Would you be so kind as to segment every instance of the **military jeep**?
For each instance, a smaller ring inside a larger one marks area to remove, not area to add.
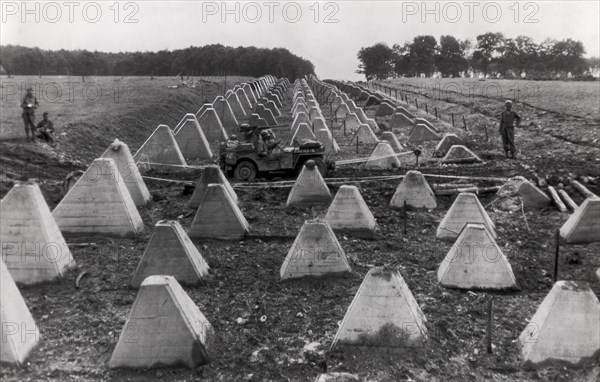
[[[270,177],[277,176],[297,176],[306,161],[313,160],[320,173],[324,177],[334,169],[334,162],[325,161],[325,150],[321,142],[315,141],[305,141],[297,147],[282,147],[278,145],[267,156],[260,156],[256,149],[255,141],[247,137],[252,135],[252,131],[260,138],[256,132],[267,127],[250,128],[242,126],[238,135],[239,141],[232,141],[222,142],[220,146],[220,167],[228,177],[240,180],[251,181],[260,176]]]

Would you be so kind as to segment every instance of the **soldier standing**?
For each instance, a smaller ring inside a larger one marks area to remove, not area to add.
[[[23,99],[21,105],[22,110],[23,108],[22,116],[24,123],[25,131],[28,139],[31,139],[35,143],[35,132],[36,128],[35,123],[35,109],[38,107],[39,103],[37,99],[33,94],[33,88],[28,88],[26,94]],[[29,131],[31,131],[31,138],[30,138]]]
[[[506,158],[516,159],[516,150],[514,140],[514,131],[515,127],[519,127],[521,120],[520,116],[512,110],[512,101],[508,100],[505,103],[506,110],[501,114],[501,118],[499,132],[501,134],[503,146],[505,152]]]

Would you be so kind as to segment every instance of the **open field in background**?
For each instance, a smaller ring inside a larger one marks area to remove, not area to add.
[[[362,240],[344,235],[336,235],[349,259],[353,272],[348,278],[279,282],[279,269],[304,220],[324,215],[325,208],[285,209],[289,187],[252,188],[233,182],[244,215],[252,227],[252,237],[238,241],[203,240],[194,242],[212,270],[201,286],[184,288],[212,325],[218,338],[217,355],[211,364],[196,369],[174,368],[131,370],[108,370],[107,363],[138,291],[128,287],[157,220],[179,220],[184,229],[189,229],[195,212],[186,206],[191,195],[182,184],[146,180],[154,200],[139,210],[147,230],[134,241],[92,237],[66,240],[81,245],[70,248],[78,266],[57,283],[21,288],[43,337],[23,369],[1,368],[0,375],[6,381],[126,380],[130,381],[169,380],[245,381],[311,381],[327,367],[328,371],[348,371],[372,381],[591,381],[600,374],[598,365],[575,371],[554,366],[535,372],[522,369],[516,339],[552,286],[554,232],[569,217],[552,207],[536,212],[505,211],[492,193],[479,196],[498,232],[498,244],[510,262],[521,291],[510,293],[467,292],[439,287],[436,277],[437,269],[452,244],[435,240],[436,227],[455,198],[451,196],[439,196],[436,210],[408,210],[407,233],[403,234],[403,212],[388,208],[399,181],[355,181],[380,228],[376,241]],[[33,163],[48,169],[40,186],[52,210],[64,195],[60,184],[73,158],[82,169],[117,136],[135,150],[160,122],[173,127],[186,112],[195,112],[206,97],[196,88],[169,89],[148,79],[137,79],[146,87],[141,101],[126,107],[105,100],[104,108],[94,108],[94,116],[80,119],[77,108],[63,108],[63,118],[74,122],[60,124],[59,132],[67,132],[54,150],[45,144],[32,145],[16,138],[1,143],[0,161],[11,170]],[[352,352],[328,351],[339,325],[367,270],[382,264],[398,268],[427,319],[428,343],[424,349],[401,353],[360,349]],[[600,148],[569,142],[534,128],[516,131],[521,160],[503,161],[498,137],[492,129],[487,142],[482,129],[465,130],[436,122],[443,132],[455,132],[486,162],[473,165],[441,165],[429,155],[435,143],[420,144],[425,151],[420,169],[423,173],[503,177],[569,173],[597,176]],[[584,246],[562,246],[559,279],[587,281],[598,296],[600,287],[594,273],[599,263],[600,243]],[[403,160],[401,170],[372,170],[350,165],[337,168],[335,178],[401,174],[414,167],[414,155]],[[468,106],[439,101],[440,109],[467,113],[470,123],[491,123],[496,116],[484,114],[481,102]],[[335,160],[368,156],[372,147],[359,147],[358,154],[339,123],[332,127],[343,152]],[[494,295],[494,354],[485,353],[486,301]],[[196,181],[198,170],[176,174],[151,171],[150,176]],[[278,123],[290,125],[291,91],[287,94]],[[394,131],[407,152],[417,147],[408,143],[408,130]],[[275,130],[285,145],[292,138],[288,128]],[[210,87],[211,101],[221,90],[218,81]],[[567,185],[568,193],[580,204],[584,198]],[[11,183],[1,180],[0,197],[9,189]],[[378,107],[365,107],[366,116],[373,117]],[[325,118],[330,121],[330,107],[321,105]],[[85,270],[78,289],[74,279]],[[334,195],[340,185],[331,183],[330,190]],[[433,185],[449,179],[430,178]],[[588,185],[593,192],[599,193],[599,185]],[[377,118],[382,127],[390,118]],[[572,126],[580,126],[581,119],[573,119]],[[425,116],[412,106],[409,111]],[[237,318],[248,321],[239,325]]]
[[[385,81],[394,84],[399,84],[401,89],[406,88],[418,89],[422,92],[437,98],[455,97],[460,94],[461,98],[484,97],[492,98],[502,101],[509,99],[520,102],[524,102],[532,106],[545,110],[587,118],[600,119],[600,81],[539,81],[496,79],[490,79],[483,81],[467,78],[402,78]],[[503,103],[497,106],[502,108]]]

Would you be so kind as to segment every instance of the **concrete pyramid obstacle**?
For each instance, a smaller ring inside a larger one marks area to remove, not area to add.
[[[398,186],[390,202],[390,206],[394,208],[403,208],[405,201],[408,206],[415,208],[423,208],[432,209],[437,207],[436,197],[433,191],[427,182],[425,178],[420,172],[411,170],[406,173],[402,181]]]
[[[520,196],[522,200],[524,209],[532,210],[536,209],[540,209],[549,206],[552,200],[542,191],[530,182],[528,181],[521,184],[518,191]]]
[[[291,127],[292,134],[294,134],[297,130],[300,124],[303,123],[308,124],[308,126],[312,128],[312,123],[309,118],[307,114],[300,112],[295,116],[293,121]]]
[[[422,118],[415,118],[414,125],[420,124],[424,124],[428,126],[431,130],[437,133],[439,133],[439,131],[429,120]]]
[[[600,354],[600,302],[587,284],[570,281],[557,281],[541,304],[525,329],[520,335],[518,339],[524,366],[528,368],[543,367],[549,365],[559,364],[578,368],[587,362],[594,362]]]
[[[143,281],[135,301],[112,354],[109,364],[110,369],[122,367],[139,368],[169,366],[182,364],[192,369],[209,362],[213,351],[214,341],[214,332],[212,327],[194,302],[172,276],[157,275],[149,277]]]
[[[127,145],[117,139],[116,139],[102,155],[101,158],[110,158],[114,160],[123,178],[123,180],[134,202],[137,207],[143,206],[150,200],[151,196],[148,190],[130,151]]]
[[[517,289],[516,281],[509,262],[487,229],[485,225],[477,223],[467,223],[463,229],[438,269],[437,276],[438,281],[443,287],[465,289],[507,290],[512,289]]]
[[[357,114],[356,113],[359,108],[358,108],[353,100],[348,100],[346,103],[351,113]]]
[[[453,145],[459,145],[463,146],[465,145],[464,141],[459,138],[456,134],[448,133],[450,134],[445,134],[436,147],[435,150],[436,153],[441,156],[445,156]]]
[[[283,263],[280,270],[280,274],[281,280],[306,277],[321,277],[346,274],[351,272],[346,256],[334,233],[330,227],[326,222],[317,220],[305,222],[296,238]]]
[[[221,119],[219,118],[217,110],[213,108],[208,108],[200,117],[198,122],[205,137],[208,142],[220,141],[228,139],[228,135],[223,124],[221,123]]]
[[[198,159],[209,159],[213,157],[208,141],[198,121],[194,115],[190,115],[194,118],[186,119],[174,132],[176,141],[186,161],[190,161]],[[208,111],[208,108],[205,112],[205,115]]]
[[[403,114],[410,119],[415,119],[415,115],[411,113],[405,108],[401,106],[400,106],[396,108],[396,113],[401,113]]]
[[[190,229],[188,233],[190,238],[195,239],[204,239],[208,238],[230,240],[235,240],[243,238],[249,231],[249,225],[240,209],[222,184],[209,184],[199,207],[194,218]]]
[[[238,126],[238,122],[236,117],[229,103],[225,100],[223,96],[217,96],[213,102],[213,108],[221,124],[225,129],[232,130],[237,130]],[[213,136],[205,130],[203,130],[209,141],[213,141]],[[199,121],[202,127],[202,121]]]
[[[326,155],[334,155],[338,153],[340,149],[337,143],[334,139],[330,130],[326,128],[315,131],[315,139],[323,144],[325,151]]]
[[[316,167],[314,161],[308,160],[303,167],[294,184],[287,200],[286,207],[308,207],[316,205],[329,205],[332,200],[331,194],[320,172]]]
[[[396,270],[379,267],[370,270],[365,277],[344,317],[339,329],[333,341],[332,348],[340,346],[362,346],[391,348],[422,347],[426,338],[426,319],[400,273]]]
[[[133,157],[136,163],[141,163],[150,168],[161,168],[160,164],[165,165],[187,166],[185,159],[170,128],[165,125],[159,125],[148,139],[143,144]]]
[[[390,131],[386,131],[382,133],[381,139],[386,141],[389,143],[393,150],[396,154],[401,153],[403,149],[394,133]]]
[[[190,113],[186,113],[184,116],[175,127],[173,130],[173,133],[176,134],[176,133],[189,119],[196,120],[197,120],[195,114]]]
[[[341,120],[343,121],[350,113],[350,112],[347,105],[345,103],[341,103],[337,109],[335,109],[334,116],[336,119]]]
[[[323,118],[323,115],[321,111],[318,107],[314,106],[315,107],[311,107],[309,111],[309,117],[311,121],[313,121],[318,118]]]
[[[573,213],[560,229],[560,237],[567,243],[588,243],[600,241],[600,236],[598,235],[600,231],[600,198],[595,197],[593,198],[587,198]]]
[[[245,90],[240,87],[240,88],[236,89],[235,92],[241,104],[245,111],[249,111],[248,112],[252,110],[252,104],[245,91]]]
[[[442,160],[443,163],[472,163],[481,162],[481,159],[479,157],[466,147],[461,145],[453,145]]]
[[[212,103],[204,103],[201,107],[196,113],[195,116],[198,121],[199,119],[204,112],[209,108],[213,108],[213,107]]]
[[[293,107],[292,112],[292,116],[295,118],[299,113],[303,113],[307,115],[308,115],[308,110],[305,105],[304,103],[298,103]]]
[[[380,104],[376,112],[375,116],[378,117],[383,117],[387,116],[392,115],[395,113],[395,107],[390,104],[386,101]]]
[[[322,117],[318,117],[314,119],[312,123],[314,132],[315,131],[325,129],[329,130],[329,128],[324,118]]]
[[[173,276],[179,283],[189,285],[197,285],[206,274],[207,276],[209,267],[200,253],[189,238],[181,226],[178,221],[159,221],[156,225],[153,233],[148,243],[130,284],[134,288],[139,288],[142,283],[147,277],[155,275],[166,275]]]
[[[365,168],[390,169],[397,168],[401,165],[399,160],[391,146],[387,141],[379,141],[379,142],[367,160],[365,164]]]
[[[412,128],[408,141],[411,143],[417,143],[421,142],[438,140],[440,139],[439,135],[428,126],[424,124],[418,124]]]
[[[344,121],[345,130],[353,133],[360,128],[362,124],[355,113],[351,113],[346,116],[346,117]]]
[[[439,239],[453,241],[458,237],[466,224],[471,223],[480,223],[485,225],[494,240],[497,238],[494,225],[475,194],[471,193],[460,193],[438,226],[436,236]]]
[[[258,102],[257,101],[256,95],[250,84],[246,83],[244,85],[243,83],[243,88],[248,98],[252,105],[254,105]]]
[[[0,242],[2,246],[2,262],[5,263],[15,281],[22,284],[32,284],[54,280],[63,276],[66,270],[75,264],[70,251],[48,206],[37,184],[26,182],[16,184],[0,202]]]
[[[257,114],[253,113],[255,114],[251,114],[251,115],[248,122],[249,126],[268,127],[269,125],[266,121],[266,120],[262,118]]]
[[[376,234],[377,224],[374,217],[356,186],[342,185],[339,189],[334,198],[326,213],[325,220],[334,231],[349,234],[353,236],[365,238],[374,238]]]
[[[226,93],[225,98],[230,105],[232,112],[233,110],[234,115],[238,121],[246,117],[246,113],[236,93],[230,90]]]
[[[390,122],[389,127],[391,129],[406,129],[411,128],[414,126],[414,122],[408,117],[405,114],[396,112],[398,113],[395,113]]]
[[[203,168],[201,175],[196,184],[194,192],[188,204],[190,208],[197,209],[200,205],[205,194],[209,184],[222,184],[225,188],[232,200],[237,204],[238,202],[238,197],[228,180],[217,165],[208,165]]]
[[[300,144],[305,140],[317,140],[315,135],[307,123],[300,123],[293,136],[291,140],[291,145],[296,146]]]
[[[113,159],[99,158],[92,163],[71,189],[67,193],[52,213],[59,227],[64,234],[81,235],[97,235],[117,237],[133,237],[144,229],[142,220],[115,164]]]
[[[2,329],[2,346],[0,346],[0,362],[21,366],[40,340],[40,334],[35,322],[16,284],[3,261],[0,261],[0,325]]]
[[[266,103],[265,107],[270,110],[275,117],[280,117],[281,115],[281,114],[275,102],[271,100],[268,100]]]
[[[358,128],[351,139],[351,144],[355,145],[358,144],[376,144],[380,141],[367,124],[360,124]]]
[[[266,121],[269,125],[270,126],[274,126],[278,124],[276,119],[274,115],[271,110],[270,110],[264,105],[259,103],[256,108],[255,113],[257,114]]]

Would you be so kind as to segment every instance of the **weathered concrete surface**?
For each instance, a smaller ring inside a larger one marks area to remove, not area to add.
[[[560,235],[563,240],[568,243],[588,243],[600,241],[600,198],[587,198],[573,213],[560,229]]]
[[[289,207],[309,207],[315,205],[329,205],[332,200],[331,194],[324,180],[319,171],[316,167],[310,168],[309,161],[304,166],[297,178],[287,199],[286,206]]]
[[[432,209],[437,207],[437,203],[435,195],[428,183],[420,172],[411,170],[406,173],[402,181],[398,186],[390,202],[390,206],[394,208],[403,208],[405,200],[407,205],[414,208],[423,208]]]
[[[390,144],[386,141],[379,141],[377,145],[372,152],[364,166],[367,168],[388,169],[399,168],[401,164],[393,149]]]
[[[198,122],[205,137],[207,141],[211,142],[225,140],[228,138],[228,135],[216,109],[212,108],[208,108],[200,117]]]
[[[198,159],[209,159],[213,157],[213,154],[210,148],[210,146],[198,120],[192,115],[194,117],[184,121],[179,127],[180,128],[174,130],[175,139],[186,161],[192,161]],[[208,108],[205,113],[209,113]]]
[[[376,236],[377,222],[356,186],[342,185],[339,189],[334,198],[326,213],[325,220],[334,231],[364,238],[373,238]]]
[[[168,126],[164,125],[159,125],[150,136],[142,145],[133,157],[136,163],[141,163],[150,168],[159,167],[160,164],[186,166],[187,164],[172,132]]]
[[[436,238],[444,240],[453,241],[458,237],[464,226],[468,223],[478,223],[485,224],[493,239],[497,238],[494,225],[487,213],[479,201],[476,195],[472,193],[460,193],[440,223],[437,229]]]
[[[204,167],[199,179],[198,180],[195,187],[194,192],[189,202],[189,208],[197,209],[201,203],[209,184],[220,184],[224,185],[225,189],[229,194],[233,201],[238,205],[238,197],[230,183],[217,165],[208,165]]]
[[[471,163],[482,162],[482,160],[468,148],[462,145],[453,145],[442,160],[443,163]]]

